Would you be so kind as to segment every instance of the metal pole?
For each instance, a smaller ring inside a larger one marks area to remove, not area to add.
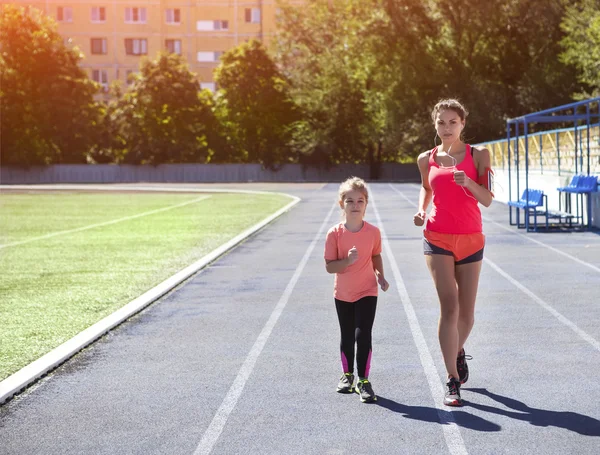
[[[543,151],[543,133],[540,133],[539,136],[539,148],[540,158],[539,156],[540,162],[540,173],[543,174],[543,161],[542,157]]]
[[[510,123],[507,121],[506,129],[507,133],[507,150],[508,178],[508,200],[512,202],[511,175],[511,154],[510,149],[511,149],[510,145],[511,137],[511,130]]]
[[[560,148],[559,141],[560,135],[558,131],[556,133],[556,143],[557,153],[557,157],[558,163],[557,161],[558,169],[558,174],[560,177],[561,172],[560,159]]]
[[[590,173],[590,107],[589,103],[587,104],[586,105],[586,118],[587,140],[587,174],[589,177]]]
[[[517,182],[516,186],[517,192],[517,200],[519,199],[520,195],[520,181],[519,177],[520,171],[519,173],[520,168],[519,163],[519,142],[520,126],[518,120],[515,124],[516,129],[515,142],[515,158],[516,178]]]
[[[577,156],[578,144],[577,125],[576,121],[575,120],[574,127],[574,171],[576,175],[578,173]]]
[[[529,169],[528,162],[528,122],[526,119],[524,122],[525,152],[525,190],[527,194],[527,205],[525,211],[525,228],[528,233],[529,229],[529,196],[528,173]]]

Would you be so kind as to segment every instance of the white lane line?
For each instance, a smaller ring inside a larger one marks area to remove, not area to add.
[[[585,341],[597,350],[600,351],[600,342],[581,329],[573,322],[556,310],[549,304],[507,273],[501,268],[488,258],[484,257],[484,261],[488,264],[498,273],[533,300],[555,317],[563,324],[572,330]],[[416,207],[417,205],[398,190],[392,186],[390,187],[405,199],[412,205]],[[548,246],[540,242],[541,245]]]
[[[211,197],[212,196],[202,196],[193,200],[182,203],[129,216],[105,222],[85,226],[78,228],[50,233],[42,236],[34,237],[24,240],[1,245],[0,244],[0,249],[8,247],[20,245],[40,240],[82,231],[110,225],[158,213],[193,204]]]
[[[515,231],[514,228],[509,227],[501,224],[487,217],[483,216],[483,221],[491,223],[508,232],[512,234],[520,237],[537,244],[584,266],[589,268],[594,271],[600,273],[600,268],[592,264],[582,260],[558,249],[538,240],[534,238],[529,235],[525,235]],[[395,191],[403,197],[410,202],[410,201],[407,197],[392,186]]]
[[[440,403],[444,394],[444,389],[440,379],[440,375],[435,365],[420,326],[397,263],[394,257],[372,194],[369,202],[373,208],[381,234],[384,248],[391,266],[396,286],[406,314],[414,341],[425,373],[432,397],[434,401],[443,430],[446,443],[451,454],[456,455],[464,455],[468,454],[464,441],[451,411],[444,409]]]
[[[554,316],[562,323],[571,329],[584,340],[597,350],[600,351],[600,343],[595,339],[577,326],[577,325],[557,311],[551,306],[519,282],[513,278],[493,262],[485,257],[484,261],[497,271],[501,275],[528,296],[549,312]]]
[[[207,455],[211,452],[221,433],[229,417],[242,393],[246,383],[274,327],[283,311],[296,284],[317,242],[321,237],[335,208],[340,206],[335,202],[332,207],[297,267],[294,274],[285,289],[280,299],[251,349],[221,405],[217,411],[193,455]]]

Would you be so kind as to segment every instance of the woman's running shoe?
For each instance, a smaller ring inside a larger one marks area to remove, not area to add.
[[[459,380],[461,384],[465,384],[469,377],[469,371],[467,363],[467,360],[472,360],[472,357],[470,355],[466,355],[464,349],[462,349],[457,358],[457,368],[459,376]]]
[[[446,391],[444,400],[444,404],[448,406],[463,406],[463,401],[460,395],[460,388],[461,384],[459,380],[455,379],[454,377],[450,377],[446,385]]]

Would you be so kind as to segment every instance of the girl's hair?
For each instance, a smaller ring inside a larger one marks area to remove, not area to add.
[[[368,203],[368,189],[366,184],[364,180],[358,177],[351,177],[342,182],[339,188],[339,200],[344,201],[346,196],[348,192],[356,190],[362,192],[362,193]]]
[[[436,104],[431,113],[431,117],[433,122],[435,123],[437,114],[441,111],[446,110],[452,110],[457,113],[460,117],[463,122],[468,115],[468,111],[466,109],[458,100],[454,99],[442,99]]]

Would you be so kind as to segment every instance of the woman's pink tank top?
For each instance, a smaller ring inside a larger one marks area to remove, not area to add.
[[[478,178],[478,173],[471,154],[471,146],[467,144],[463,161],[454,168],[440,167],[436,162],[437,147],[431,151],[429,159],[429,183],[433,193],[432,209],[428,217],[425,229],[434,232],[453,234],[461,234],[482,233],[481,213],[477,202],[469,190],[458,185],[454,182],[453,175],[454,170],[464,171],[468,177],[477,182]]]

